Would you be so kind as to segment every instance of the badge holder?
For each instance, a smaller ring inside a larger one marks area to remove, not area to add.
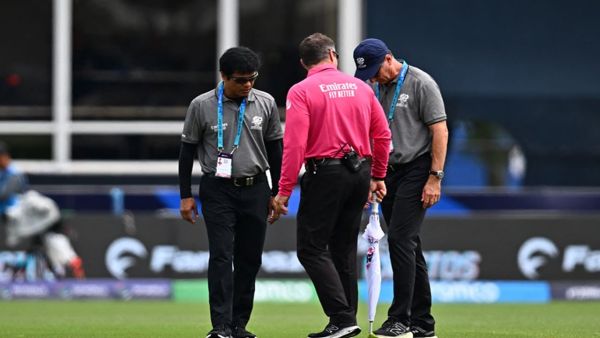
[[[216,171],[215,175],[216,177],[227,178],[231,178],[232,174],[232,161],[233,153],[229,154],[230,153],[220,152],[218,153]]]

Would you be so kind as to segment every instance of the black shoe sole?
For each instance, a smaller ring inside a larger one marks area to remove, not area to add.
[[[355,327],[352,331],[344,332],[340,332],[339,335],[332,335],[326,337],[330,338],[347,338],[356,336],[361,333],[361,329],[359,327]],[[307,338],[311,338],[313,337],[309,337]],[[340,330],[343,331],[344,329]]]
[[[406,333],[396,336],[390,336],[374,333],[372,334],[375,336],[379,338],[391,338],[396,337],[409,338],[413,338],[413,334],[409,332],[406,332]]]
[[[225,336],[217,334],[210,334],[212,335],[207,335],[206,338],[232,338],[232,336],[231,335],[227,336]]]
[[[339,338],[344,338],[353,337],[359,335],[361,333],[361,329],[360,328],[356,328],[356,329],[341,337]]]

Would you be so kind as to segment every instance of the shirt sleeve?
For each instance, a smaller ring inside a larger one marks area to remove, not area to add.
[[[193,162],[196,148],[196,145],[189,143],[185,142],[181,142],[180,152],[179,159],[179,167],[178,171],[180,190],[180,198],[182,199],[192,197],[191,184],[191,179],[193,166]]]
[[[274,99],[273,99],[271,103],[271,109],[268,122],[268,125],[264,135],[265,142],[269,142],[283,138],[283,131],[281,125],[278,108]]]
[[[419,96],[421,110],[420,111],[421,118],[427,126],[440,121],[446,120],[447,118],[441,92],[436,82],[432,80],[423,84],[420,89]]]
[[[284,134],[284,144],[281,177],[279,183],[279,194],[283,196],[290,196],[293,189],[297,182],[298,175],[300,168],[304,162],[307,144],[308,134],[310,123],[310,117],[305,94],[293,86],[288,93],[286,104],[286,126]]]
[[[385,178],[387,170],[387,166],[389,158],[389,154],[391,138],[391,132],[389,128],[385,114],[381,105],[373,93],[371,91],[371,119],[370,132],[373,142],[372,177],[377,178]]]
[[[187,111],[186,116],[184,123],[183,130],[181,137],[181,141],[187,143],[199,143],[202,138],[202,129],[199,124],[197,115],[200,110],[199,107],[199,103],[195,100],[190,103]]]

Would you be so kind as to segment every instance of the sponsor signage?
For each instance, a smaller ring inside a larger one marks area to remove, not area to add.
[[[142,299],[165,300],[171,299],[182,302],[208,302],[208,287],[206,279],[192,280],[130,280],[124,281],[101,279],[80,281],[72,280],[57,282],[24,282],[0,283],[0,300],[25,299],[108,299],[125,300]],[[435,282],[431,283],[433,303],[490,303],[513,302],[549,302],[551,294],[554,299],[585,300],[600,300],[600,284],[552,284],[552,289],[547,282],[522,281],[479,281],[469,282],[461,281]],[[255,302],[302,303],[317,303],[318,299],[311,281],[306,279],[281,280],[271,279],[263,279],[256,282]],[[393,298],[393,286],[391,281],[387,280],[381,284],[380,304],[391,303]],[[360,300],[366,301],[368,295],[366,281],[362,279],[359,283]]]
[[[434,280],[533,280],[567,281],[578,280],[600,280],[600,216],[555,215],[549,216],[505,216],[491,215],[450,218],[432,218],[426,219],[421,237],[429,268],[430,277]]]
[[[277,279],[259,279],[256,283],[254,302],[301,303],[318,302],[316,292],[311,281],[306,279],[279,280]],[[208,302],[208,284],[206,279],[198,280],[178,280],[173,282],[173,299],[177,301],[188,302],[192,301],[199,302]]]
[[[511,281],[433,281],[431,284],[432,302],[437,303],[509,303],[520,302],[543,303],[551,301],[550,285],[546,282],[521,281],[523,282]],[[387,279],[381,284],[380,303],[391,303],[393,299],[393,283]],[[359,286],[361,299],[367,302],[367,287],[365,281],[360,281]]]
[[[258,302],[288,302],[299,303],[316,302],[318,299],[313,285],[310,280],[260,280],[256,282],[255,301]]]
[[[577,282],[552,282],[551,285],[552,299],[561,300],[576,300],[580,301],[583,300],[596,301],[600,300],[600,282],[589,282],[585,283]]]
[[[146,299],[161,300],[172,299],[171,281],[158,279],[144,280],[131,280],[123,281],[104,279],[89,279],[87,280],[68,280],[52,282],[20,282],[0,283],[0,298],[5,300],[16,299],[120,299],[124,300],[139,299]]]
[[[516,281],[520,280],[539,281],[600,281],[600,216],[506,216],[490,215],[459,217],[426,217],[421,236],[422,245],[432,281],[478,281],[495,280]],[[202,219],[195,224],[189,224],[176,217],[153,214],[138,214],[124,218],[103,214],[74,215],[64,222],[75,233],[74,248],[83,259],[87,276],[91,278],[115,278],[123,280],[142,278],[206,279],[209,259],[207,235]],[[296,255],[296,225],[294,219],[286,218],[268,227],[259,278],[308,278]],[[0,282],[13,279],[10,267],[26,261],[24,247],[9,250],[4,245],[4,233],[0,231]],[[383,279],[391,279],[393,275],[386,236],[380,244]],[[364,256],[367,246],[365,241],[358,239],[359,256]]]
[[[177,218],[157,216],[153,214],[129,215],[124,218],[103,214],[75,215],[64,222],[75,233],[73,245],[77,253],[82,257],[86,274],[90,278],[115,278],[123,280],[134,278],[167,278],[184,279],[205,278],[207,274],[209,254],[207,237],[205,227],[202,221],[192,225]],[[263,254],[263,263],[259,276],[280,277],[307,277],[296,256],[295,245],[295,223],[285,222],[269,228]],[[3,232],[0,236],[0,268],[13,266],[27,260],[22,247],[18,250],[9,250],[4,247]],[[9,281],[13,276],[1,268],[0,281]]]

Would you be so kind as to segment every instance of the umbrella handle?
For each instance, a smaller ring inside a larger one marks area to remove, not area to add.
[[[371,199],[371,214],[379,214],[379,204],[377,201],[376,195],[374,194],[372,194]]]

